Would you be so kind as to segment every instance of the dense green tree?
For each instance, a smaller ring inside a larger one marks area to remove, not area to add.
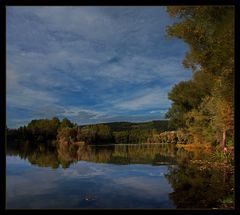
[[[178,18],[178,22],[168,27],[167,32],[169,36],[179,38],[185,41],[190,47],[183,62],[185,67],[193,69],[193,79],[185,83],[186,91],[182,82],[175,86],[169,94],[169,97],[173,102],[172,106],[167,114],[171,121],[176,123],[176,127],[187,127],[197,138],[199,142],[215,141],[222,142],[222,146],[225,147],[227,136],[233,137],[233,121],[234,117],[233,102],[234,59],[234,8],[230,6],[170,6],[166,8],[171,17]]]
[[[77,140],[87,142],[85,143],[92,144],[98,144],[113,143],[114,141],[111,129],[109,126],[101,124],[97,125],[91,125],[85,126],[82,128],[78,128],[77,135]]]
[[[230,6],[170,6],[166,8],[170,16],[180,19],[180,21],[167,28],[168,35],[180,38],[190,45],[190,49],[186,56],[185,61],[184,59],[185,66],[196,69],[198,65],[204,68],[208,68],[212,73],[221,74],[221,71],[227,66],[231,66],[233,62],[234,51],[233,46],[234,48],[234,7]]]
[[[170,123],[176,126],[177,128],[180,127],[180,128],[185,127],[185,120],[186,122],[185,115],[186,113],[194,108],[195,108],[200,104],[202,96],[203,93],[201,91],[197,86],[192,80],[188,81],[182,81],[178,84],[174,86],[168,95],[168,98],[173,101],[173,105],[172,106],[166,114],[166,118],[170,118]]]
[[[106,125],[98,125],[97,134],[97,142],[107,143],[111,142],[113,143],[114,139],[113,141],[113,137],[112,132],[110,127]]]
[[[68,127],[73,127],[74,125],[69,119],[65,118],[64,118],[60,124],[60,128],[58,129],[62,130],[60,129]]]
[[[59,127],[60,121],[58,120],[59,119],[55,117],[50,120],[48,119],[44,119],[32,120],[27,126],[27,128],[29,135],[30,140],[32,137],[34,140],[41,141],[39,142],[49,139],[55,139],[57,135],[57,131]]]

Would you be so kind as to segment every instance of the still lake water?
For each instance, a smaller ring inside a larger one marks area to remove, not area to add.
[[[213,207],[220,195],[225,195],[227,189],[230,182],[225,180],[223,185],[222,181],[216,182],[216,186],[210,185],[211,180],[215,180],[216,175],[210,176],[203,176],[197,171],[191,170],[192,182],[189,178],[189,173],[187,168],[180,165],[180,159],[183,164],[192,156],[188,153],[171,148],[155,145],[142,145],[91,146],[77,147],[70,148],[66,147],[56,149],[50,149],[42,146],[34,149],[26,147],[20,150],[10,150],[6,158],[6,188],[7,208],[173,208],[198,208]],[[219,183],[227,188],[218,190]],[[215,195],[219,196],[215,200],[211,197]],[[210,201],[205,202],[208,196]],[[220,171],[215,174],[222,174]]]

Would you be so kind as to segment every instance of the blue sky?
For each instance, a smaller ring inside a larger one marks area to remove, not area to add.
[[[173,86],[180,81],[190,79],[191,71],[183,68],[182,61],[188,47],[183,41],[176,39],[167,39],[165,31],[167,26],[177,21],[169,17],[164,7],[84,7],[56,7],[44,6],[38,7],[8,6],[7,11],[7,102],[7,126],[11,128],[23,125],[36,118],[50,118],[56,116],[61,119],[65,117],[79,124],[85,124],[118,121],[130,121],[135,122],[162,119],[172,102],[166,96]]]

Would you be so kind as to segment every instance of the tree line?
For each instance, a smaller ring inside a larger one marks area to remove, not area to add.
[[[27,140],[33,142],[32,144],[36,144],[46,142],[58,141],[73,142],[83,142],[87,144],[132,144],[153,142],[155,136],[159,134],[158,130],[154,126],[156,125],[158,129],[161,122],[133,123],[118,123],[118,122],[106,124],[99,124],[80,126],[76,124],[71,122],[69,119],[65,118],[61,121],[56,117],[51,118],[53,119],[37,119],[33,120],[25,126],[23,126],[17,129],[7,129],[7,140],[8,144],[13,144],[20,143]],[[161,127],[162,131],[168,130],[167,121],[163,121]]]

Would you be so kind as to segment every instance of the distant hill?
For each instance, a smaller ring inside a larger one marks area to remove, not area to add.
[[[130,122],[119,122],[101,123],[97,124],[100,125],[109,125],[107,126],[111,127],[112,131],[124,131],[128,130],[137,129],[150,130],[155,129],[159,132],[171,130],[170,126],[169,128],[169,124],[168,120],[153,120],[155,121],[143,122],[136,123]],[[85,126],[80,126],[83,127]],[[95,123],[94,125],[96,125]]]

